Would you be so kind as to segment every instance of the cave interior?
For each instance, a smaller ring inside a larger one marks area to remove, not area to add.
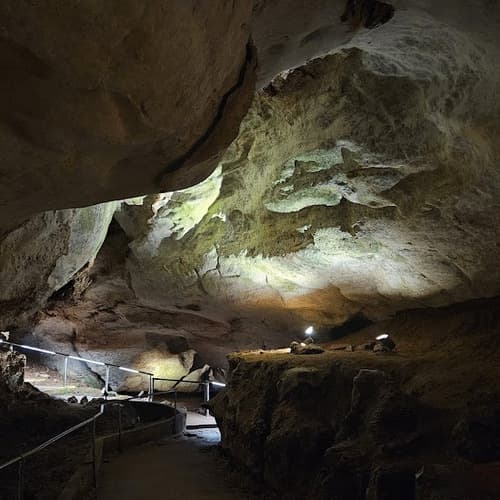
[[[231,0],[44,0],[40,2],[2,0],[0,14],[0,500],[174,499],[393,500],[498,500],[500,496],[500,172],[500,4],[499,0]]]

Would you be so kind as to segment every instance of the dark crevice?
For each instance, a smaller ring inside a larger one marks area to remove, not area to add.
[[[348,335],[354,333],[363,329],[373,324],[373,322],[361,313],[358,313],[340,326],[332,328],[329,332],[329,336],[332,340],[336,340]]]
[[[390,4],[376,0],[348,0],[346,6],[345,10],[341,17],[341,22],[345,23],[348,22],[354,30],[355,29],[362,27],[369,29],[373,29],[386,23],[393,18],[396,9]]]
[[[191,156],[207,142],[213,132],[222,119],[228,102],[230,98],[244,83],[248,67],[253,59],[253,53],[252,44],[251,40],[247,43],[246,50],[246,55],[244,63],[240,71],[237,82],[224,94],[218,107],[216,115],[205,132],[191,147],[187,152],[169,164],[167,168],[160,174],[160,183],[164,176],[180,169]]]

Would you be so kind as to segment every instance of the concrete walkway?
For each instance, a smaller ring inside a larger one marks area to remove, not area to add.
[[[101,471],[98,500],[135,500],[154,499],[177,500],[249,500],[251,496],[241,491],[226,477],[227,473],[224,466],[219,460],[213,447],[219,443],[220,435],[217,429],[189,431],[181,437],[167,439],[159,442],[138,447],[125,452],[104,465]]]

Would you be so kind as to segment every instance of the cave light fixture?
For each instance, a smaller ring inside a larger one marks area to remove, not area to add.
[[[378,335],[376,338],[376,341],[383,345],[386,348],[390,351],[394,351],[396,347],[396,345],[394,341],[389,334],[385,333],[385,334]]]
[[[314,327],[312,326],[310,326],[306,328],[304,333],[305,333],[306,336],[312,336],[314,333]]]

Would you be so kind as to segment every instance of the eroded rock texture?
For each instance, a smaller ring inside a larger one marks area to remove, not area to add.
[[[498,300],[491,302],[462,305],[444,310],[416,311],[397,315],[393,320],[375,325],[343,339],[352,344],[363,343],[388,330],[398,346],[397,353],[379,354],[363,350],[352,352],[330,351],[314,356],[296,356],[282,352],[250,352],[231,355],[228,388],[210,403],[221,430],[223,448],[233,461],[254,478],[254,483],[284,499],[365,500],[439,499],[470,500],[477,498],[494,499],[500,490],[498,471],[500,428],[498,424],[499,396],[494,380],[498,375]]]
[[[206,181],[181,190],[125,200],[114,217],[124,233],[113,252],[104,251],[109,267],[91,266],[114,206],[71,211],[76,227],[68,230],[65,212],[36,215],[0,242],[3,324],[15,325],[28,307],[38,308],[54,291],[59,299],[67,293],[75,303],[51,306],[35,331],[41,339],[63,320],[65,336],[95,356],[122,342],[154,348],[144,336],[183,336],[193,350],[205,352],[203,363],[223,363],[224,353],[233,348],[284,343],[309,323],[333,326],[360,312],[374,319],[410,307],[435,306],[499,293],[500,278],[496,258],[499,245],[498,106],[497,8],[477,0],[455,9],[448,3],[394,1],[394,16],[383,25],[366,18],[341,20],[346,2],[284,0],[255,3],[253,34],[259,50],[261,86],[235,140]],[[9,225],[49,195],[57,206],[74,206],[94,200],[184,187],[208,175],[216,164],[216,155],[232,138],[248,100],[253,72],[252,60],[245,61],[248,28],[240,25],[252,6],[237,2],[211,3],[210,9],[203,3],[120,3],[120,9],[67,2],[58,16],[43,12],[54,23],[70,13],[79,27],[74,43],[53,47],[48,31],[34,50],[22,24],[8,21],[20,16],[35,28],[43,23],[30,10],[6,5],[5,55],[21,54],[9,40],[26,47],[50,68],[27,77],[27,65],[10,63],[5,96],[6,136],[26,141],[21,149],[6,147],[5,161],[16,165],[19,183],[6,171],[4,213],[15,210]],[[30,95],[33,111],[22,114],[23,85],[14,85],[17,73],[34,80],[41,95]],[[49,166],[26,202],[25,180],[40,177],[39,163],[33,177],[26,157]],[[44,128],[37,147],[33,139],[39,111],[44,115]],[[76,220],[94,211],[97,219],[86,227]],[[103,15],[87,26],[80,18],[92,19],[92,10]],[[37,154],[42,142],[54,158]],[[123,34],[120,44],[108,43],[117,31]],[[109,333],[109,345],[99,344],[102,331]],[[104,19],[113,12],[116,20],[104,29]],[[132,348],[127,359],[132,363],[141,362]],[[168,186],[159,178],[171,167]],[[224,20],[224,45],[217,29]],[[176,363],[178,353],[163,353]],[[67,244],[73,238],[87,243]]]
[[[0,64],[2,68],[0,99],[0,165],[2,209],[0,231],[11,228],[31,214],[49,209],[75,207],[142,194],[182,188],[200,181],[215,168],[220,154],[235,137],[239,123],[246,112],[253,92],[254,56],[249,43],[249,26],[252,4],[246,1],[156,1],[114,0],[107,2],[49,1],[40,3],[9,0],[0,5]]]
[[[35,311],[42,307],[50,295],[64,286],[85,266],[91,265],[106,236],[109,224],[117,205],[113,202],[80,209],[73,209],[43,213],[32,217],[13,231],[0,241],[0,326],[7,328],[11,325],[23,325]]]
[[[498,105],[494,96],[498,86],[496,54],[489,42],[468,35],[421,12],[401,11],[386,25],[361,33],[345,47],[279,76],[256,97],[237,138],[214,173],[204,184],[175,193],[124,204],[117,219],[132,240],[130,247],[133,253],[128,264],[133,288],[144,301],[157,302],[171,296],[235,307],[293,311],[304,320],[330,324],[340,322],[360,311],[373,317],[416,306],[434,306],[498,293],[500,278],[495,260],[500,241],[498,225],[500,180],[498,173]]]

